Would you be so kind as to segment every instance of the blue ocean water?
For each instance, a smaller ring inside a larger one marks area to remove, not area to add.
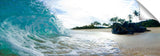
[[[48,8],[43,1],[46,1],[44,0],[0,0],[0,56],[50,56],[48,55],[54,56],[61,55],[59,56],[66,55],[72,56],[83,55],[104,55],[115,54],[119,52],[119,50],[117,47],[113,47],[112,45],[116,46],[115,45],[117,44],[115,42],[110,40],[103,36],[106,36],[106,32],[105,34],[97,33],[93,33],[74,31],[70,34],[67,34],[65,29],[61,25],[59,21],[56,17]]]
[[[51,14],[49,9],[46,7],[42,1],[34,0],[1,0],[0,3],[0,55],[5,56],[11,55],[15,56],[20,55],[29,55],[27,54],[33,55],[38,52],[33,52],[36,51],[32,49],[33,45],[35,45],[35,43],[43,42],[44,40],[44,38],[56,37],[57,36],[63,35],[62,31],[63,32],[61,27],[55,22],[58,22],[58,19],[56,19],[55,15]]]

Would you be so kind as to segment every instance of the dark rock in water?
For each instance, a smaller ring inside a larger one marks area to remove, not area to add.
[[[117,34],[134,34],[136,32],[143,32],[147,31],[146,27],[136,25],[138,24],[136,23],[128,23],[126,22],[122,24],[118,23],[114,23],[112,27],[112,33]]]
[[[128,32],[128,30],[122,26],[122,25],[118,23],[114,23],[112,27],[112,33],[117,34],[127,34]]]

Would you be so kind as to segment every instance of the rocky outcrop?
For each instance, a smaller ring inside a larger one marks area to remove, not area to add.
[[[142,32],[149,31],[145,28],[147,27],[139,26],[138,27],[137,23],[128,23],[126,22],[122,24],[118,23],[114,23],[112,27],[112,33],[117,34],[134,34],[136,32]]]

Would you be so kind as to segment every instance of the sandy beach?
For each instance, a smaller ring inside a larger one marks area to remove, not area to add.
[[[133,35],[121,35],[113,34],[111,33],[111,29],[89,29],[75,30],[76,31],[80,31],[95,32],[103,32],[109,35],[105,35],[107,36],[105,37],[115,41],[116,42],[117,42],[120,49],[121,53],[122,56],[160,56],[160,51],[159,53],[160,49],[160,43],[159,45],[160,41],[160,27],[154,27],[150,28],[146,28],[152,31],[141,33],[136,33]]]

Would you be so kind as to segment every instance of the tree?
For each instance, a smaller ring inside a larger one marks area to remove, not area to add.
[[[97,21],[96,21],[92,23],[90,24],[92,25],[101,25],[101,23]]]
[[[139,16],[140,15],[138,11],[135,10],[133,13],[135,16]]]
[[[109,26],[109,24],[103,23],[104,26]]]
[[[111,22],[116,23],[118,19],[118,17],[114,17],[110,19]]]
[[[129,19],[130,24],[132,21],[132,15],[130,14],[128,15]]]
[[[118,22],[123,23],[125,22],[125,19],[120,19],[122,18],[118,19]]]
[[[110,21],[113,22],[114,22],[114,18],[111,18]]]

